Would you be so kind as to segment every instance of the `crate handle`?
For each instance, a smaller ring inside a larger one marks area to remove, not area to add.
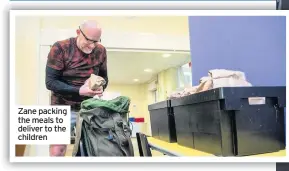
[[[266,103],[266,97],[249,97],[248,100],[249,105],[265,105]]]
[[[225,99],[225,101],[229,100],[233,100],[235,102],[231,102],[227,103],[230,105],[228,107],[231,109],[231,105],[233,105],[232,107],[238,107],[239,100],[242,99],[248,99],[248,97],[260,97],[273,98],[277,98],[278,107],[284,108],[285,106],[286,108],[286,88],[287,87],[283,86],[275,87],[252,87],[236,88],[232,87],[228,88],[223,88],[223,94],[225,94],[227,96],[222,99]]]
[[[248,104],[251,105],[263,105],[263,103],[266,104],[266,102],[265,100],[261,100],[257,101],[256,98],[256,97],[251,97],[249,98],[228,98],[224,99],[224,104],[223,109],[226,110],[239,110],[241,107],[241,102],[240,104],[241,99],[246,100],[248,100]],[[286,107],[285,102],[286,102],[285,99],[280,98],[278,97],[274,97],[278,100],[277,104],[278,102],[277,106],[281,108]],[[266,97],[262,97],[265,99],[266,99]],[[258,98],[260,98],[259,96]],[[253,98],[253,100],[251,99]]]

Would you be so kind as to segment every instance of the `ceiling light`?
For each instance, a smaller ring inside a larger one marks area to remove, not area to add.
[[[167,58],[171,56],[171,54],[163,54],[162,56],[165,58]]]
[[[135,82],[138,82],[140,80],[138,79],[134,79]]]
[[[144,69],[145,72],[152,72],[152,69],[146,68],[148,69]]]

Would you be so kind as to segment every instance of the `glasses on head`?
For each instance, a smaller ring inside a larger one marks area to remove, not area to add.
[[[87,43],[90,44],[94,44],[94,45],[99,42],[101,42],[101,38],[100,40],[92,40],[88,38],[87,37],[83,32],[79,26],[79,29],[81,33],[84,37],[85,38]]]

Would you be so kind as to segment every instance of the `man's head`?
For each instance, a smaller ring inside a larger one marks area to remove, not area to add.
[[[102,31],[99,25],[96,21],[88,20],[82,23],[77,30],[77,37],[78,35],[77,41],[77,45],[80,49],[82,51],[87,54],[90,54],[99,42],[101,37],[101,33]]]

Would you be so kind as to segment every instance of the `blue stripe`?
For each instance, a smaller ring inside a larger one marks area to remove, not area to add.
[[[106,1],[98,0],[84,0],[87,1],[91,1],[89,2],[96,1],[96,2],[99,1],[103,2],[108,1],[116,1],[125,2],[129,1],[130,2],[134,1],[137,2],[135,1],[142,2],[152,2],[163,1],[167,1],[174,2],[172,1],[179,2],[178,0],[104,0]],[[228,2],[226,1],[238,1],[236,2],[249,1],[247,2],[252,1],[252,2],[256,1],[260,2],[263,1],[265,2],[272,1],[276,2],[276,0],[180,0],[183,1],[196,1],[200,2],[205,1],[220,1],[220,2],[224,1]],[[41,2],[46,1],[82,1],[80,0],[9,0],[12,1],[20,1],[33,2],[37,1]]]

